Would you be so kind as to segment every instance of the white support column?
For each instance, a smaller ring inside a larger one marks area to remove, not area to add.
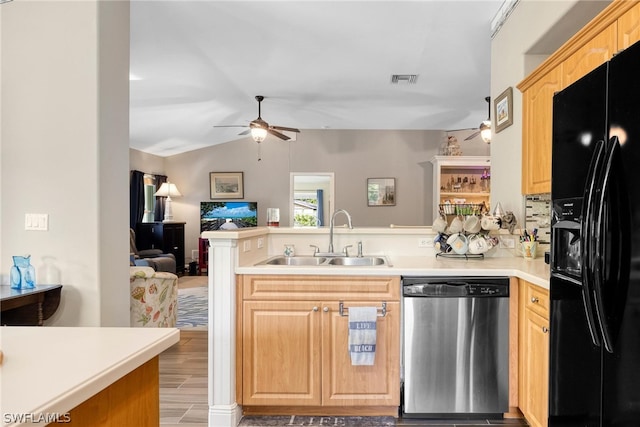
[[[209,361],[208,366],[208,394],[209,414],[208,423],[209,427],[236,427],[239,423],[242,415],[241,408],[236,402],[235,397],[236,388],[235,367],[235,332],[236,316],[235,309],[236,291],[235,270],[238,260],[237,239],[209,239],[210,246],[209,253],[208,285],[209,289],[208,350]]]

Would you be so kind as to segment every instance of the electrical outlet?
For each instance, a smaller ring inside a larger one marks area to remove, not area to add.
[[[418,241],[418,247],[423,248],[427,248],[434,247],[434,243],[432,238],[426,237],[420,237]]]
[[[246,252],[250,251],[251,249],[251,240],[245,240],[243,243],[243,251]]]
[[[262,249],[264,246],[264,238],[260,237],[257,240],[257,247],[258,249]]]
[[[515,238],[510,236],[500,236],[499,240],[500,242],[499,246],[500,248],[509,249],[514,249],[515,247]]]

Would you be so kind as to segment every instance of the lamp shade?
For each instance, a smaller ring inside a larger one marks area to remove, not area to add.
[[[177,188],[176,185],[167,181],[161,185],[160,189],[154,193],[155,196],[164,197],[181,197],[182,195]]]

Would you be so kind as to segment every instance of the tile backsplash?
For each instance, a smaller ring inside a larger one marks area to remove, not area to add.
[[[525,225],[527,230],[538,229],[539,242],[542,244],[550,244],[551,234],[550,224],[551,222],[551,198],[550,194],[540,194],[536,195],[527,195],[525,198],[525,216],[526,214]]]

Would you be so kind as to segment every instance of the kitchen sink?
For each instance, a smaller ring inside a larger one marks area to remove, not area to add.
[[[305,266],[314,266],[323,264],[327,258],[323,257],[299,256],[295,257],[277,256],[266,261],[264,264],[273,265],[282,265]]]
[[[388,265],[387,261],[384,257],[370,256],[365,257],[338,257],[330,259],[328,263],[331,265],[350,266],[369,266]]]
[[[276,256],[256,264],[259,265],[295,266],[391,266],[386,257],[380,256],[349,257],[295,256],[291,257],[281,256]]]

